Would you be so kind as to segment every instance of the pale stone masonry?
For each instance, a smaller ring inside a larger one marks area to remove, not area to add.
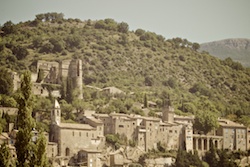
[[[53,142],[58,144],[57,156],[66,157],[70,159],[70,157],[77,155],[80,150],[85,149],[89,149],[100,150],[104,147],[105,141],[103,133],[103,123],[101,123],[98,119],[95,123],[95,119],[86,119],[89,124],[65,123],[61,123],[61,111],[59,103],[55,100],[55,106],[51,113],[51,117],[50,138],[50,142]]]
[[[137,141],[137,145],[142,149],[146,151],[153,149],[157,149],[157,143],[162,145],[166,147],[166,149],[171,150],[176,150],[180,147],[183,148],[187,148],[191,150],[192,140],[192,122],[187,122],[191,119],[189,117],[186,122],[182,120],[178,122],[174,120],[174,112],[172,107],[169,106],[163,109],[163,118],[144,117],[137,115],[131,115],[114,113],[108,114],[110,115],[104,114],[93,114],[96,118],[101,120],[104,124],[104,135],[109,134],[117,134],[125,136],[129,140],[133,141]]]

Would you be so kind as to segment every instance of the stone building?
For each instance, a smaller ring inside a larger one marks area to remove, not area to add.
[[[43,79],[40,83],[55,84],[62,84],[62,82],[66,82],[66,78],[68,78],[72,81],[72,85],[74,89],[77,89],[78,93],[78,98],[81,99],[83,98],[82,87],[82,60],[78,59],[73,59],[71,60],[64,60],[60,62],[50,61],[52,62],[41,60],[40,59],[37,63],[37,73],[38,75],[39,71],[43,71],[43,75],[44,75]],[[46,90],[40,88],[35,88],[37,94],[44,94],[42,91],[46,92]]]
[[[247,127],[241,124],[239,124],[229,120],[219,118],[218,120],[219,124],[219,128],[217,129],[216,134],[223,137],[223,149],[238,150],[245,151],[249,148],[247,147],[248,145],[247,134],[248,132]]]
[[[121,136],[126,136],[127,140],[136,141],[138,146],[143,150],[147,151],[151,149],[157,149],[157,144],[162,144],[165,148],[170,150],[172,149],[176,150],[180,147],[184,147],[190,149],[192,148],[192,125],[189,123],[178,121],[180,122],[175,122],[174,117],[174,111],[172,107],[169,106],[163,109],[163,118],[144,117],[137,115],[130,115],[117,113],[105,114],[93,114],[96,118],[101,120],[104,124],[104,135],[109,134],[118,134]],[[187,140],[186,136],[189,136],[188,141]],[[191,118],[188,118],[187,120],[187,121]]]
[[[99,121],[94,119],[88,118],[85,120],[90,124],[84,123],[86,124],[72,123],[62,123],[61,120],[61,111],[59,103],[56,100],[54,108],[51,113],[51,119],[50,142],[57,143],[58,147],[57,154],[57,156],[64,157],[68,158],[69,159],[74,156],[78,155],[78,152],[83,149],[87,149],[100,150],[103,148],[105,141],[103,133],[103,126],[102,122]]]

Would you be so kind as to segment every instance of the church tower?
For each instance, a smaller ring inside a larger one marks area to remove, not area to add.
[[[52,126],[53,124],[60,125],[61,121],[61,111],[60,106],[57,100],[55,100],[54,107],[51,112],[51,122]]]
[[[170,97],[168,97],[167,101],[166,101],[164,105],[163,103],[162,121],[165,122],[173,123],[174,121],[174,109],[171,105]]]

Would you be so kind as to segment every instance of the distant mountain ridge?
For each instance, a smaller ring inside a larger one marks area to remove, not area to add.
[[[204,43],[200,45],[200,50],[209,52],[210,54],[215,56],[221,59],[224,59],[228,57],[232,58],[235,62],[236,61],[240,62],[243,66],[248,67],[250,67],[250,39],[238,38],[234,38],[236,39],[228,39],[217,41],[212,42]]]

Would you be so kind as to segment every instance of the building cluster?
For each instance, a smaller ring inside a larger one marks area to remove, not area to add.
[[[225,119],[218,119],[219,124],[219,128],[206,134],[198,134],[193,129],[194,116],[181,116],[174,114],[174,110],[171,106],[167,106],[163,109],[161,118],[148,117],[137,115],[132,115],[117,113],[106,114],[90,113],[85,113],[79,120],[81,123],[74,124],[61,122],[61,111],[58,103],[56,100],[54,109],[51,113],[51,127],[49,140],[49,144],[47,149],[49,157],[54,157],[60,159],[60,164],[70,163],[74,164],[77,163],[84,164],[88,166],[101,166],[104,160],[107,161],[103,152],[105,145],[105,136],[108,134],[119,134],[119,136],[125,136],[127,140],[136,142],[136,147],[144,152],[156,149],[158,144],[160,144],[167,150],[177,150],[180,148],[189,151],[197,150],[199,154],[203,154],[210,149],[212,145],[216,148],[221,149],[238,150],[245,151],[250,148],[250,131],[245,126]],[[110,158],[108,161],[111,166],[124,162],[124,156],[120,155],[111,154],[106,156]]]
[[[101,166],[105,163],[114,166],[118,164],[124,164],[126,159],[122,154],[110,153],[105,152],[105,136],[108,134],[119,134],[119,136],[125,136],[128,141],[132,141],[136,143],[136,147],[143,153],[158,148],[157,145],[161,145],[167,150],[176,150],[180,148],[189,151],[197,150],[199,154],[203,154],[210,149],[212,145],[216,148],[221,149],[238,150],[245,151],[250,149],[250,129],[249,129],[243,125],[224,119],[218,118],[219,125],[220,125],[218,129],[212,131],[207,134],[198,134],[193,129],[194,116],[181,116],[174,114],[174,110],[171,106],[167,106],[163,109],[161,118],[149,117],[131,114],[133,115],[117,113],[105,114],[101,114],[93,112],[85,112],[79,119],[79,123],[61,123],[61,111],[59,103],[55,100],[54,108],[51,112],[51,118],[50,133],[46,135],[48,139],[47,150],[47,156],[55,163],[61,166],[69,164],[75,164],[89,166]],[[12,128],[7,132],[0,134],[0,144],[5,143],[9,144],[14,156],[14,150],[15,138],[17,131]],[[5,107],[1,112],[8,112]]]

